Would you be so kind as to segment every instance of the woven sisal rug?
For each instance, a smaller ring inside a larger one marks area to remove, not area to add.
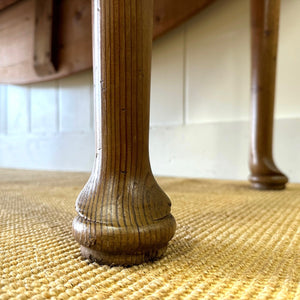
[[[63,173],[1,170],[0,183],[0,299],[70,299],[264,299],[300,299],[300,235],[300,185],[290,184],[286,191],[262,192],[251,190],[247,182],[239,182],[208,180],[173,179],[165,178],[159,179],[160,184],[172,199],[172,211],[177,221],[177,233],[170,243],[166,256],[159,261],[129,268],[102,266],[83,260],[80,256],[79,246],[74,241],[71,234],[71,223],[75,215],[74,204],[77,195],[88,177],[86,173]]]

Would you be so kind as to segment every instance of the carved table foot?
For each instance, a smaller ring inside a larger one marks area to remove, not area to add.
[[[161,257],[165,251],[169,240],[173,237],[175,230],[175,221],[170,212],[171,204],[169,199],[155,181],[150,167],[148,146],[149,130],[150,69],[151,64],[153,0],[94,0],[93,11],[94,37],[94,67],[96,130],[96,157],[91,177],[81,192],[76,202],[76,208],[78,215],[73,222],[73,234],[75,238],[81,245],[81,252],[84,257],[102,264],[117,265],[128,265],[137,264]]]
[[[253,187],[260,190],[279,190],[284,189],[287,182],[288,182],[288,178],[277,168],[272,159],[266,159],[256,164],[252,164],[251,169],[251,174],[249,177],[250,182],[251,182]]]
[[[252,126],[251,145],[250,168],[251,174],[249,178],[254,188],[261,189],[284,189],[288,179],[276,166],[273,159],[273,126],[275,94],[276,61],[277,55],[278,32],[280,8],[280,0],[269,1],[267,0],[251,0],[252,57]]]

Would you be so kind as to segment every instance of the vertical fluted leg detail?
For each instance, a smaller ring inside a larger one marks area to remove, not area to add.
[[[273,159],[272,146],[273,148],[273,127],[274,109],[276,69],[278,34],[280,7],[280,0],[266,1],[268,0],[251,0],[251,20],[252,42],[252,127],[251,144],[250,167],[251,174],[249,178],[254,188],[263,189],[283,189],[287,182],[287,178],[276,166]]]
[[[175,222],[170,212],[171,203],[166,195],[160,188],[153,177],[149,161],[148,141],[149,137],[149,114],[152,26],[153,0],[94,0],[94,42],[101,40],[101,55],[99,60],[99,53],[94,51],[95,102],[96,116],[96,132],[97,147],[95,165],[90,178],[76,201],[76,208],[78,216],[73,223],[73,232],[76,239],[81,245],[82,254],[86,257],[101,263],[129,265],[153,259],[162,255],[175,231]],[[99,84],[101,84],[101,99],[96,93],[100,93]],[[101,63],[101,67],[97,64],[97,60]],[[99,114],[101,102],[101,115]],[[94,44],[99,49],[100,45]],[[100,130],[100,118],[102,126]]]

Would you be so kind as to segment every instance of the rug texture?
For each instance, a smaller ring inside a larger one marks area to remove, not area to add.
[[[247,182],[241,182],[161,178],[157,180],[172,200],[172,212],[177,222],[176,235],[170,243],[166,255],[158,261],[128,268],[103,266],[81,259],[79,246],[74,240],[71,233],[71,224],[75,214],[74,203],[79,192],[88,178],[87,173],[66,173],[1,170],[0,185],[0,299],[188,299],[300,299],[300,235],[300,185],[294,184],[288,185],[287,190],[270,192],[252,190]]]

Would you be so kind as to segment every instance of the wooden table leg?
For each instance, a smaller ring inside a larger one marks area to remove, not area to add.
[[[76,209],[78,214],[73,223],[73,234],[76,240],[80,243],[82,256],[103,264],[122,265],[138,264],[159,257],[165,252],[168,242],[174,234],[176,225],[173,217],[170,213],[171,202],[155,181],[150,167],[148,146],[149,124],[150,75],[152,40],[152,22],[153,0],[93,0],[94,46],[94,70],[95,92],[96,130],[97,149],[94,167],[90,178],[80,194],[76,202]]]
[[[273,142],[273,129],[275,84],[278,34],[280,7],[280,0],[251,0],[251,18],[252,40],[252,130],[251,145],[250,168],[251,174],[249,178],[254,188],[261,189],[283,189],[288,180],[286,176],[277,168],[273,160],[272,146]]]

